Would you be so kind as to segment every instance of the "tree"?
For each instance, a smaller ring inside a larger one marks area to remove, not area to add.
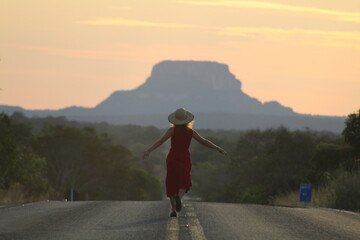
[[[218,153],[218,152],[208,148],[204,148],[201,144],[197,142],[193,142],[191,149],[191,157],[193,164],[192,172],[193,182],[193,187],[191,193],[199,197],[204,201],[220,201],[222,202],[227,201],[226,196],[224,193],[224,187],[228,180],[228,173],[229,159]],[[230,142],[224,137],[220,138],[209,136],[208,133],[205,133],[205,137],[217,145],[221,146],[225,149],[230,153],[232,150],[234,144]]]
[[[345,128],[342,133],[344,137],[345,142],[352,147],[353,157],[352,161],[348,161],[348,170],[352,171],[356,171],[359,169],[360,165],[360,108],[357,113],[353,113],[348,115],[348,117],[345,122],[346,127]]]
[[[304,183],[309,182],[308,173],[312,163],[311,160],[315,152],[316,146],[322,141],[331,143],[339,141],[339,136],[336,137],[331,134],[325,133],[315,132],[307,130],[303,131],[291,131],[282,127],[277,129],[270,129],[262,131],[258,130],[251,130],[246,132],[240,136],[237,142],[235,151],[231,153],[231,161],[228,174],[230,180],[224,185],[227,190],[224,192],[226,201],[238,202],[266,203],[270,198],[280,194],[284,194],[298,189],[300,183]]]
[[[360,150],[360,108],[357,113],[353,113],[348,115],[348,117],[345,122],[346,127],[345,128],[342,133],[345,139],[345,142],[351,146],[355,147],[356,149]]]
[[[25,194],[32,195],[38,195],[45,192],[49,189],[49,184],[46,178],[46,160],[40,157],[33,151],[32,146],[34,139],[29,128],[23,124],[19,124],[15,122],[5,114],[0,114],[0,189],[8,189],[14,184],[20,184],[25,189]]]
[[[161,190],[159,181],[154,177],[139,170],[133,167],[134,163],[133,157],[130,151],[124,146],[112,144],[110,140],[107,136],[98,136],[93,128],[88,128],[78,129],[73,127],[55,126],[48,126],[39,134],[37,148],[39,152],[48,162],[48,176],[55,189],[64,197],[72,196],[77,193],[76,200],[150,200],[161,199]]]
[[[332,179],[336,178],[338,169],[343,168],[349,170],[351,169],[352,156],[353,156],[351,148],[335,144],[321,142],[317,145],[313,156],[310,161],[310,167],[308,171],[308,177],[311,183],[315,184],[316,186],[321,185],[326,185]]]
[[[83,176],[84,170],[87,166],[85,157],[84,155],[89,147],[89,141],[92,141],[94,137],[92,131],[80,131],[75,128],[58,126],[47,126],[38,137],[37,142],[37,151],[48,161],[48,177],[54,187],[59,193],[64,194],[68,191],[73,190],[79,186],[79,179]]]

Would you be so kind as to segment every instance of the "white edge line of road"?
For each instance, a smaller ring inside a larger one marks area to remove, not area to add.
[[[45,200],[43,201],[31,202],[22,204],[18,204],[7,206],[0,206],[0,212],[3,211],[10,210],[18,208],[21,208],[34,205],[38,205],[40,204],[52,202],[56,201],[58,200]],[[64,202],[66,201],[62,201],[60,202]]]

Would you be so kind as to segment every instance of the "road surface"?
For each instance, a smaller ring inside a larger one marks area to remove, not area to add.
[[[313,208],[293,208],[238,204],[208,203],[187,201],[182,212],[178,218],[169,218],[169,203],[165,201],[144,202],[128,201],[70,202],[52,201],[30,204],[22,206],[0,207],[0,240],[7,240],[52,240],[75,239],[79,240],[120,239],[137,239],[156,240],[163,239],[174,240],[197,239],[201,240],[206,239],[211,240],[252,239],[256,240],[265,239],[287,240],[310,239],[322,240],[343,239],[360,239],[360,214],[337,210]]]

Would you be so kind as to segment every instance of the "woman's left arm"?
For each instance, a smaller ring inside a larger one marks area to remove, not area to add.
[[[216,150],[222,154],[225,155],[227,155],[227,152],[220,147],[216,145],[207,139],[202,137],[201,135],[194,130],[193,131],[193,138],[203,145]]]
[[[173,133],[173,127],[172,127],[168,129],[162,137],[158,140],[147,150],[143,152],[142,157],[144,159],[148,158],[150,153],[163,144],[166,140],[170,138]]]

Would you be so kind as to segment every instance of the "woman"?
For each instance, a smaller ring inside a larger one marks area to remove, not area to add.
[[[172,211],[170,215],[172,217],[178,217],[176,212],[180,212],[182,207],[181,198],[189,190],[192,185],[190,172],[191,170],[191,161],[189,148],[192,138],[193,138],[202,144],[218,151],[222,154],[227,155],[227,153],[221,148],[210,141],[200,136],[195,130],[191,129],[191,124],[195,116],[181,107],[168,116],[168,120],[173,126],[168,129],[164,135],[147,150],[143,154],[143,159],[147,158],[151,152],[163,144],[168,139],[171,137],[171,148],[167,157],[166,164],[167,164],[166,187],[166,192],[170,200]]]

